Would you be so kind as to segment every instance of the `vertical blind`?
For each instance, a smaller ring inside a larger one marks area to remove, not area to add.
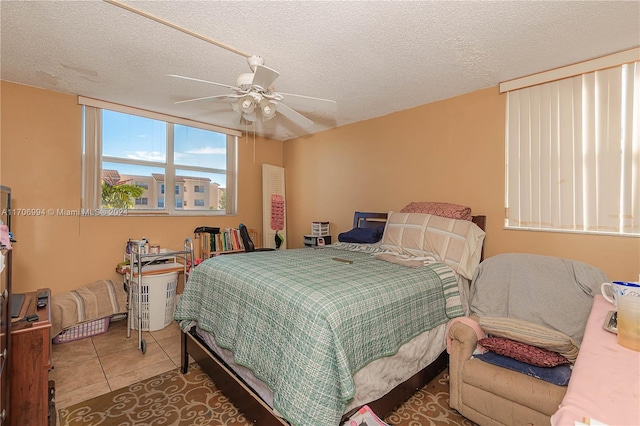
[[[640,235],[640,61],[512,91],[507,94],[506,151],[506,228],[516,228]]]

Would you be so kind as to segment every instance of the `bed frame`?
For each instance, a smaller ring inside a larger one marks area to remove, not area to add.
[[[195,330],[191,329],[188,333],[181,333],[181,371],[184,375],[188,369],[190,356],[215,382],[216,386],[243,414],[248,421],[263,426],[275,426],[290,425],[285,420],[275,414],[269,405],[264,402],[253,389],[249,386],[195,334]],[[429,382],[447,367],[449,359],[447,354],[444,350],[436,360],[378,400],[366,404],[382,419],[396,407],[406,401],[419,389]],[[386,222],[387,213],[355,212],[353,227],[366,228],[378,227]],[[473,216],[472,221],[485,231],[486,216]],[[357,410],[355,409],[343,416],[341,424]],[[484,258],[484,248],[480,260]]]

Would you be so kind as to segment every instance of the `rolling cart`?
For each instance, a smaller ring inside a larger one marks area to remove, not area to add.
[[[164,328],[173,320],[178,273],[183,271],[186,284],[189,266],[193,264],[193,244],[191,239],[185,238],[183,250],[170,250],[164,249],[157,253],[147,253],[145,244],[140,241],[129,243],[129,253],[125,253],[125,258],[130,264],[129,270],[124,275],[124,283],[127,294],[127,309],[128,313],[127,326],[127,339],[131,336],[131,329],[136,327],[138,334],[138,347],[144,355],[146,351],[146,343],[142,336],[142,331],[153,331]]]

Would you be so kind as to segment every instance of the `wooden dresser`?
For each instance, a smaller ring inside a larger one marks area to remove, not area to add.
[[[8,376],[8,357],[10,345],[10,335],[9,335],[11,315],[11,306],[10,302],[11,292],[11,250],[6,250],[2,249],[2,253],[5,257],[4,261],[5,265],[0,277],[0,425],[4,426],[7,422],[8,408],[9,399],[8,398],[9,383]]]
[[[10,384],[9,397],[8,424],[18,426],[42,426],[50,424],[49,419],[49,385],[48,374],[52,365],[51,358],[51,329],[50,306],[51,293],[49,289],[42,289],[48,293],[48,302],[45,308],[36,308],[36,292],[26,293],[23,308],[24,315],[38,314],[38,319],[33,322],[14,322],[11,326],[9,365]],[[52,414],[51,424],[55,424],[55,408]]]

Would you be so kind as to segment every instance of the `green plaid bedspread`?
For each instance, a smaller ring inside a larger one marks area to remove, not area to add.
[[[319,249],[304,248],[289,250],[228,255],[207,260],[193,269],[174,316],[186,331],[196,320],[202,330],[214,333],[217,344],[234,352],[236,363],[249,367],[274,393],[274,406],[291,424],[317,426],[338,425],[346,405],[356,395],[353,374],[373,360],[396,353],[400,346],[425,331],[463,314],[454,274],[446,265],[438,263],[414,269],[375,259],[366,253],[325,248]],[[335,261],[332,256],[352,260],[352,264]]]

